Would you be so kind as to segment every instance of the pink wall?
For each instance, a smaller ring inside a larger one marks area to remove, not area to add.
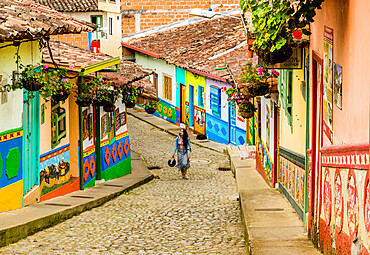
[[[342,111],[333,104],[333,121],[334,145],[347,144],[369,141],[369,117],[370,75],[370,12],[370,2],[367,0],[325,0],[322,6],[323,10],[318,10],[315,18],[315,22],[311,24],[312,34],[310,41],[311,45],[311,49],[315,51],[323,58],[323,43],[324,25],[334,29],[334,45],[333,56],[334,62],[338,63],[343,68]],[[328,140],[324,138],[324,145],[330,145]]]

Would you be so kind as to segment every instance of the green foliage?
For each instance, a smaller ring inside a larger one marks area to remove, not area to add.
[[[254,83],[266,82],[266,81],[270,76],[270,75],[266,66],[264,65],[257,65],[253,67],[251,63],[247,63],[242,69],[242,76],[239,80],[239,82],[244,83],[249,83],[247,84]]]
[[[124,88],[122,93],[127,95],[126,96],[129,98],[124,101],[134,103],[137,101],[138,94],[138,92],[137,88],[130,86],[128,86]]]
[[[97,101],[98,102],[111,102],[115,100],[115,98],[120,96],[120,91],[112,85],[112,82],[108,80],[104,80],[101,76],[98,76],[93,79],[90,82],[88,86],[90,87],[93,92],[93,99]]]
[[[49,101],[50,100],[52,96],[61,94],[62,95],[65,93],[69,94],[72,90],[76,88],[76,86],[71,82],[69,80],[67,76],[67,70],[66,68],[54,69],[50,68],[46,65],[44,65],[43,68],[44,69],[43,76],[45,81],[43,86],[40,91],[40,95],[47,101]]]
[[[151,109],[157,109],[157,107],[158,103],[155,101],[150,101],[150,102],[144,105],[144,107],[146,110]]]
[[[248,101],[243,101],[242,103],[238,104],[239,110],[241,112],[255,112],[256,110],[256,109],[253,104],[254,103],[252,103]]]
[[[254,43],[254,49],[256,52],[261,51],[268,51],[273,52],[276,50],[280,50],[284,45],[293,43],[293,31],[300,30],[303,34],[310,35],[309,23],[313,22],[313,18],[316,14],[316,9],[321,9],[321,5],[324,0],[300,0],[295,9],[289,0],[240,0],[240,8],[244,13],[249,10],[252,14],[252,23],[255,29],[254,32],[256,39]]]

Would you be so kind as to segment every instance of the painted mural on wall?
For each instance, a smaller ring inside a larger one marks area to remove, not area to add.
[[[273,168],[273,164],[271,158],[267,149],[263,142],[259,141],[257,145],[257,153],[259,154],[259,158],[264,169],[265,175],[270,186],[272,186],[273,176],[272,178]]]
[[[201,134],[205,134],[206,132],[206,126],[205,128],[206,122],[206,111],[203,109],[199,107],[195,106],[194,125],[194,129]]]
[[[91,147],[86,149],[83,154],[83,171],[84,177],[83,175],[84,181],[84,187],[87,188],[95,185],[96,168],[95,151],[95,146],[91,146]]]
[[[188,126],[189,126],[189,117],[190,119],[189,115],[190,117],[189,107],[189,103],[187,100],[185,103],[185,125]]]
[[[70,166],[69,149],[69,145],[67,145],[62,147],[43,155],[41,155],[40,160],[40,197],[48,193],[57,189],[70,182]]]
[[[289,194],[291,198],[293,198],[297,205],[303,210],[304,206],[304,180],[305,170],[296,165],[284,157],[280,156],[279,159],[280,164],[279,171],[279,177],[280,185],[282,185]]]
[[[319,197],[319,219],[320,245],[326,253],[349,254],[354,240],[361,240],[363,247],[363,254],[368,254],[370,243],[370,202],[369,197],[370,191],[369,180],[370,174],[368,145],[365,150],[361,149],[357,150],[349,150],[345,152],[323,152],[321,159],[321,182],[318,189],[321,190]]]
[[[157,113],[163,118],[174,123],[176,123],[176,108],[173,106],[163,101],[159,101],[158,104],[158,108]]]
[[[22,157],[22,140],[23,132],[21,128],[9,131],[0,133],[0,211],[4,211],[17,209],[22,207],[23,192]]]

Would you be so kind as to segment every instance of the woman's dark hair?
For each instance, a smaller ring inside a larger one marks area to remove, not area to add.
[[[187,129],[182,129],[183,131],[183,144],[185,151],[187,151],[188,143],[188,134],[186,130]]]

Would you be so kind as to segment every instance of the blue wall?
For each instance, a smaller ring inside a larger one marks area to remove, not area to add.
[[[181,103],[180,92],[181,88],[180,83],[185,85],[185,70],[181,68],[177,67],[176,68],[176,80],[177,84],[176,93],[176,107],[180,108],[181,107]]]
[[[228,122],[224,121],[223,120],[208,113],[206,115],[206,123],[207,121],[206,128],[206,132],[208,139],[221,143],[228,144],[229,142],[229,127]]]

